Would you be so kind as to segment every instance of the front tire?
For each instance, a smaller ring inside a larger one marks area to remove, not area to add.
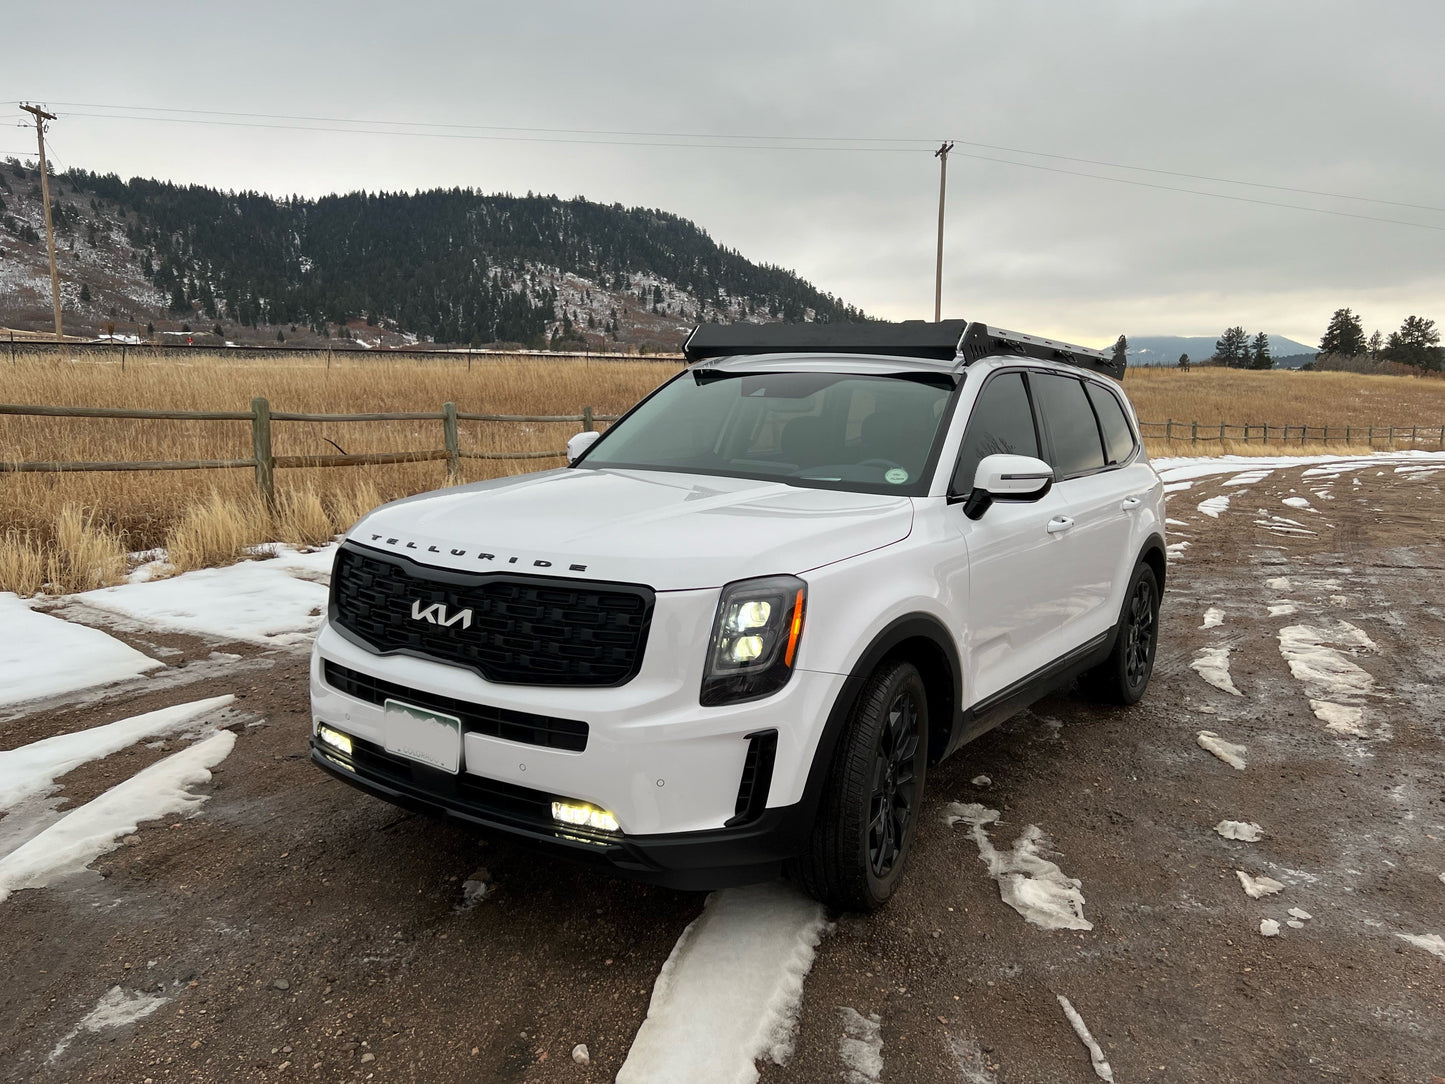
[[[1141,562],[1131,578],[1116,632],[1114,646],[1109,657],[1097,667],[1080,678],[1081,687],[1094,699],[1109,703],[1131,706],[1142,698],[1149,683],[1158,643],[1158,615],[1160,599],[1157,577],[1149,564]]]
[[[790,864],[790,873],[810,895],[839,910],[869,912],[879,909],[891,897],[904,876],[922,802],[927,765],[929,716],[926,689],[917,669],[905,661],[885,664],[869,678],[854,705],[835,753],[807,851]]]

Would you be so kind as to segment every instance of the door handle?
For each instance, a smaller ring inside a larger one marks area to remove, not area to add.
[[[1130,496],[1122,501],[1121,506],[1121,510],[1126,511],[1134,511],[1142,505],[1142,500],[1136,496]]]
[[[1056,516],[1049,520],[1046,526],[1047,533],[1052,534],[1059,534],[1067,531],[1074,526],[1074,519],[1064,516]]]

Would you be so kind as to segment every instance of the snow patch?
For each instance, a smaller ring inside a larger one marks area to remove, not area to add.
[[[96,686],[135,678],[164,665],[99,630],[36,612],[14,594],[0,594],[0,670],[0,706],[59,696]]]
[[[1045,929],[1091,930],[1094,926],[1083,917],[1084,898],[1080,890],[1082,882],[1064,875],[1057,865],[1042,856],[1050,841],[1036,825],[1026,825],[1010,852],[1001,853],[994,846],[982,826],[999,821],[1000,813],[976,803],[955,803],[949,804],[944,820],[950,827],[961,821],[971,825],[971,833],[991,877],[998,883],[1001,899],[1031,923]]]
[[[1235,870],[1237,875],[1246,894],[1253,899],[1258,899],[1264,896],[1276,894],[1283,891],[1286,886],[1282,883],[1267,876],[1255,877],[1245,871]]]
[[[945,1040],[955,1066],[965,1084],[997,1084],[997,1078],[989,1069],[987,1060],[976,1040],[970,1037],[945,1034]]]
[[[100,999],[95,1007],[68,1034],[63,1037],[49,1055],[49,1060],[53,1061],[63,1053],[75,1038],[83,1032],[93,1033],[133,1023],[152,1014],[170,999],[137,991],[127,992],[119,986],[113,986]]]
[[[987,787],[991,785],[992,781],[990,777],[986,775],[980,775],[975,777],[970,781],[972,785],[982,787]]]
[[[1297,611],[1297,604],[1290,600],[1281,600],[1268,604],[1268,610],[1269,616],[1273,617],[1288,616],[1294,615]]]
[[[1230,498],[1227,494],[1206,499],[1197,506],[1198,511],[1212,518],[1218,518],[1230,506]]]
[[[1259,825],[1252,822],[1243,822],[1227,820],[1223,820],[1215,826],[1215,830],[1222,838],[1247,842],[1255,842],[1260,840],[1264,834],[1262,829]]]
[[[1198,649],[1190,666],[1202,678],[1211,685],[1224,692],[1237,696],[1244,696],[1233,683],[1229,670],[1229,656],[1231,648],[1227,646],[1214,646]]]
[[[1177,557],[1182,556],[1184,550],[1190,547],[1191,543],[1188,541],[1182,541],[1169,544],[1165,547],[1169,557]]]
[[[17,889],[44,887],[58,877],[83,870],[97,858],[115,848],[121,838],[136,831],[139,823],[175,812],[193,812],[207,797],[190,793],[190,787],[210,781],[211,769],[227,757],[237,739],[231,731],[221,731],[152,765],[71,812],[0,860],[0,903]]]
[[[1263,469],[1244,472],[1226,480],[1222,484],[1228,486],[1250,485],[1262,481],[1272,474],[1272,470]]]
[[[1264,580],[1264,586],[1268,589],[1278,591],[1288,591],[1292,589],[1292,581],[1287,577],[1275,577]]]
[[[1313,917],[1310,913],[1300,908],[1292,907],[1287,912],[1290,916],[1298,920],[1303,920],[1308,921]]]
[[[1067,998],[1062,995],[1055,995],[1076,1035],[1088,1050],[1093,1070],[1098,1078],[1111,1084],[1114,1080],[1113,1072],[1100,1047],[1091,1034],[1081,1016]]]
[[[842,1078],[846,1084],[878,1084],[883,1067],[880,1017],[874,1013],[865,1017],[850,1007],[839,1007],[843,1033],[839,1040],[839,1056],[846,1068]]]
[[[1280,932],[1280,925],[1278,921],[1269,919],[1261,920],[1259,928],[1259,933],[1265,937],[1272,937],[1279,936]]]
[[[812,965],[815,948],[828,926],[823,907],[780,882],[714,892],[707,897],[702,915],[686,928],[656,980],[648,1012],[616,1080],[620,1084],[669,1084],[676,1081],[714,1081],[749,1084],[759,1079],[754,1060],[765,1056],[780,1066],[790,1057],[804,978]]]
[[[1438,934],[1422,935],[1396,934],[1399,938],[1440,958],[1445,961],[1445,939]]]
[[[0,751],[0,811],[8,810],[28,799],[47,796],[55,791],[54,780],[87,762],[103,758],[128,747],[144,738],[166,736],[186,729],[199,719],[232,703],[235,696],[224,695],[161,709],[81,731],[58,735],[7,751]]]
[[[1281,499],[1283,504],[1290,507],[1302,510],[1314,510],[1312,504],[1307,498],[1298,496],[1292,496]]]
[[[1363,710],[1358,702],[1374,692],[1374,677],[1346,656],[1346,651],[1378,649],[1366,633],[1345,621],[1336,621],[1332,627],[1300,625],[1287,626],[1278,632],[1279,650],[1289,665],[1292,674],[1303,686],[1315,715],[1331,731],[1358,737],[1366,737],[1370,734],[1363,724]]]
[[[1246,752],[1245,746],[1228,742],[1219,737],[1216,732],[1205,730],[1198,733],[1196,740],[1198,745],[1228,765],[1238,770],[1244,770],[1246,766],[1244,756]]]
[[[1203,616],[1203,623],[1198,627],[1201,629],[1207,629],[1217,627],[1222,625],[1225,613],[1220,607],[1210,607],[1205,612]]]
[[[150,628],[182,632],[218,640],[264,644],[302,644],[320,624],[327,606],[328,590],[323,584],[294,574],[314,563],[299,554],[270,560],[241,562],[228,567],[190,572],[169,579],[104,588],[74,596],[76,600],[91,608],[128,617]]]

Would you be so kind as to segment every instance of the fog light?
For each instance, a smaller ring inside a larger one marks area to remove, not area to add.
[[[326,725],[318,726],[317,736],[323,743],[332,747],[345,755],[351,756],[353,747],[350,737]]]
[[[590,828],[594,830],[606,832],[620,832],[620,825],[612,814],[595,806],[585,803],[554,801],[552,805],[552,815],[555,821],[565,824]]]

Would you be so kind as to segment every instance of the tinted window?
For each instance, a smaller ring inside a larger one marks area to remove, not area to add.
[[[1129,458],[1134,448],[1134,438],[1123,409],[1118,400],[1111,392],[1096,384],[1086,382],[1085,387],[1095,410],[1103,436],[1109,464],[1118,464]]]
[[[1031,375],[1030,384],[1040,408],[1042,419],[1052,439],[1055,469],[1063,479],[1101,468],[1105,465],[1104,452],[1096,419],[1080,379],[1036,373]]]
[[[776,480],[796,485],[890,493],[909,492],[927,482],[924,477],[953,391],[952,377],[923,378],[806,372],[758,373],[700,370],[684,374],[659,390],[624,421],[613,427],[576,465],[586,468],[611,467],[676,471]]]
[[[1021,373],[1006,373],[995,377],[986,384],[970,417],[952,487],[954,493],[966,493],[972,490],[978,464],[986,455],[1002,453],[1039,457],[1040,451],[1033,418]]]

